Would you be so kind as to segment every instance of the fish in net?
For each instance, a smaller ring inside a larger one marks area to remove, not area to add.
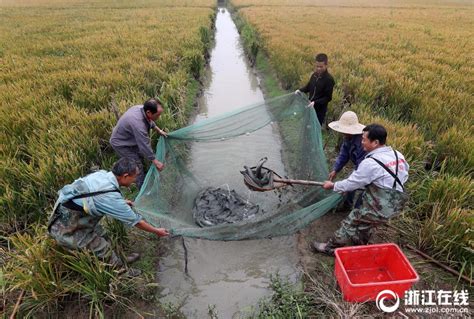
[[[194,202],[193,213],[193,217],[197,225],[204,227],[214,226],[222,224],[228,224],[237,223],[249,219],[251,219],[260,214],[265,213],[260,207],[246,200],[234,190],[226,190],[218,188],[209,187],[198,194]]]

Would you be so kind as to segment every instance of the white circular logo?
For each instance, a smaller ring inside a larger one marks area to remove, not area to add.
[[[383,290],[377,295],[376,300],[376,305],[378,309],[382,311],[387,313],[391,313],[397,310],[400,304],[400,300],[397,294],[390,290]],[[387,297],[386,295],[390,295],[391,296],[395,299],[395,303],[391,306],[388,306],[384,304],[384,300],[388,298]]]

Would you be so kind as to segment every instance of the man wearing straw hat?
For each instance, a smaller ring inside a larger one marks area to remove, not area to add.
[[[331,129],[344,135],[343,142],[341,146],[340,151],[333,166],[333,170],[330,172],[328,177],[329,181],[333,181],[336,176],[350,160],[353,164],[356,171],[360,163],[366,155],[366,152],[363,148],[361,143],[362,139],[362,131],[365,127],[365,125],[359,123],[357,115],[353,111],[348,111],[343,113],[339,120],[340,121],[334,121],[328,124]],[[346,199],[346,205],[352,208],[354,195],[354,192],[348,192]]]
[[[327,125],[333,130],[344,134],[344,139],[339,153],[332,170],[328,178],[331,182],[336,176],[349,161],[350,160],[354,166],[354,170],[357,170],[358,165],[365,157],[366,153],[361,144],[362,138],[362,131],[365,127],[365,125],[359,123],[357,115],[351,111],[347,111],[340,117],[339,121],[333,121]]]
[[[345,193],[364,188],[361,205],[353,209],[347,218],[343,220],[341,226],[327,243],[313,242],[312,247],[315,251],[333,255],[335,248],[348,245],[364,245],[368,243],[374,229],[377,225],[386,223],[389,219],[397,215],[403,208],[408,196],[404,193],[404,184],[407,180],[409,166],[402,154],[386,145],[387,132],[383,126],[376,124],[372,124],[363,128],[362,145],[367,154],[358,167],[347,179],[336,182],[328,181],[324,182],[323,188],[341,193]]]

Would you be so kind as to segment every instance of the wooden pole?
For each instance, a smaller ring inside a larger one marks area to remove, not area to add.
[[[319,182],[306,180],[285,179],[278,178],[274,178],[273,181],[287,184],[295,184],[306,185],[319,186],[323,186],[324,183],[323,182]]]
[[[411,250],[433,263],[447,271],[456,276],[463,279],[469,283],[472,287],[474,281],[466,276],[461,274],[457,271],[445,265],[419,250],[412,246],[408,244],[407,243],[406,247]]]
[[[16,317],[16,312],[17,312],[20,305],[25,292],[25,290],[22,290],[18,298],[11,315],[10,315],[9,319],[15,319]]]

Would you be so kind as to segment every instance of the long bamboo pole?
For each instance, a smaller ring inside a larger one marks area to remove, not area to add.
[[[461,278],[466,281],[472,286],[474,281],[468,277],[464,275],[462,275],[457,271],[446,265],[436,260],[432,257],[412,246],[408,244],[405,244],[404,246],[431,262],[454,275],[459,278]],[[407,236],[407,233],[399,228],[389,224],[386,224],[386,226],[394,230],[402,233]]]
[[[22,290],[19,296],[12,312],[9,318],[10,319],[14,319],[16,318],[16,314],[18,310],[20,305],[25,292],[25,290]]]
[[[458,277],[463,279],[469,283],[472,287],[474,281],[466,276],[461,274],[457,271],[442,263],[436,260],[430,256],[412,246],[408,244],[407,243],[406,247],[411,250],[433,263],[447,271]]]
[[[319,186],[323,186],[324,183],[323,182],[319,182],[306,180],[286,179],[276,178],[276,176],[273,180],[274,182],[278,182],[288,184],[293,184],[308,185]]]

